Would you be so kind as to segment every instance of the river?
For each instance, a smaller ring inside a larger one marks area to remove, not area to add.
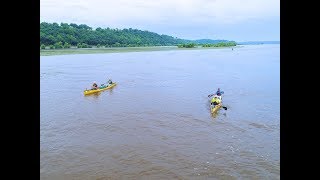
[[[210,179],[280,179],[280,44],[264,45],[247,45],[236,48],[229,48],[201,50],[138,52],[47,56],[40,56],[40,179],[47,179]],[[214,93],[219,87],[223,92],[223,105],[229,109],[220,109],[216,115],[210,115],[208,95]],[[83,91],[95,81],[99,84],[104,83],[110,78],[118,84],[115,88],[84,97]]]

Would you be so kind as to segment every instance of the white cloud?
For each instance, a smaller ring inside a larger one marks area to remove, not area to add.
[[[203,34],[207,34],[208,38],[228,30],[231,36],[236,32],[231,32],[230,29],[236,29],[241,26],[245,26],[257,24],[261,25],[261,22],[270,22],[271,19],[280,19],[280,0],[40,0],[40,20],[48,22],[62,22],[69,23],[86,24],[94,28],[98,27],[107,28],[105,27],[116,28],[134,28],[156,32],[162,34],[175,35],[182,38],[192,37],[196,38]],[[272,28],[272,25],[266,24],[266,29]],[[275,36],[279,37],[280,29]],[[277,24],[274,28],[280,28]],[[219,26],[219,32],[217,29]]]
[[[41,20],[49,20],[63,22],[72,21],[74,20],[87,22],[117,25],[123,25],[123,23],[132,22],[143,23],[174,24],[203,23],[218,24],[230,24],[239,23],[251,19],[261,19],[271,17],[280,16],[280,0],[156,0],[96,0],[40,0],[40,16]]]

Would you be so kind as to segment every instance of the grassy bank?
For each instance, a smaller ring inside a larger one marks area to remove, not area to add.
[[[79,54],[89,54],[114,53],[135,52],[154,51],[158,51],[179,50],[194,50],[213,49],[230,48],[231,50],[231,47],[207,47],[185,48],[179,48],[176,46],[154,46],[150,47],[125,47],[105,48],[80,48],[60,49],[50,49],[40,50],[40,56],[51,56],[58,55]],[[236,48],[234,47],[232,47],[232,48]]]

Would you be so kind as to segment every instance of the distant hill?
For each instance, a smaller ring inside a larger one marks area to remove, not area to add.
[[[280,44],[280,41],[247,41],[245,42],[237,42],[238,45],[251,45],[266,44]]]

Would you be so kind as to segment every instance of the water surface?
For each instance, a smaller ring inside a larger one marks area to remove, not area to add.
[[[248,45],[240,48],[210,49],[206,50],[141,52],[78,55],[40,56],[40,179],[280,179],[280,45]],[[229,110],[221,109],[215,117],[210,114],[208,94],[213,93],[219,86],[224,92],[223,103]],[[118,83],[114,88],[95,95],[83,96],[83,90],[90,87],[93,81],[104,83],[109,78]]]

